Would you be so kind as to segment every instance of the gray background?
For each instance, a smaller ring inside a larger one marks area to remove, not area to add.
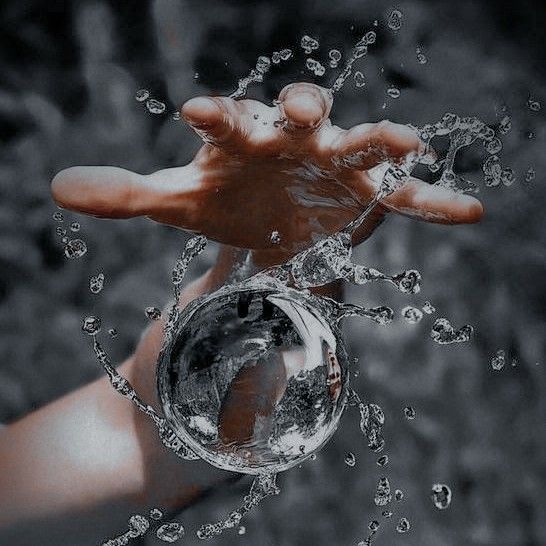
[[[356,411],[348,411],[335,438],[314,461],[281,476],[282,495],[268,500],[245,520],[246,536],[229,532],[209,544],[288,545],[350,545],[364,538],[369,519],[382,519],[372,502],[376,481],[383,472],[407,495],[377,535],[376,544],[533,546],[546,544],[544,419],[546,266],[544,217],[544,109],[535,114],[525,106],[529,94],[544,103],[546,10],[540,1],[401,1],[395,5],[404,12],[403,28],[395,34],[385,29],[385,15],[393,5],[376,1],[215,1],[49,2],[12,0],[0,6],[0,195],[0,420],[8,423],[100,375],[87,339],[79,330],[82,316],[95,312],[120,333],[106,344],[117,361],[129,355],[147,321],[142,309],[149,305],[163,306],[169,297],[170,269],[187,235],[143,220],[105,221],[65,213],[65,224],[78,220],[90,251],[80,260],[66,261],[51,216],[56,210],[49,194],[49,181],[58,170],[76,164],[111,164],[146,172],[187,162],[198,147],[198,140],[182,123],[149,114],[132,97],[143,86],[168,103],[168,112],[194,94],[230,92],[259,56],[287,46],[299,50],[294,61],[275,68],[262,86],[251,88],[250,97],[271,100],[290,80],[311,80],[297,42],[304,32],[320,39],[319,58],[325,61],[331,46],[346,52],[376,18],[380,21],[378,43],[360,66],[368,85],[358,90],[350,81],[336,100],[332,118],[341,127],[384,118],[415,125],[438,120],[445,111],[478,116],[495,126],[505,104],[514,126],[505,140],[504,162],[515,168],[518,178],[513,187],[480,188],[487,215],[480,225],[448,228],[393,217],[355,253],[359,261],[390,272],[413,266],[424,274],[423,292],[408,298],[387,287],[365,287],[348,292],[351,300],[400,307],[429,300],[456,325],[471,322],[477,331],[471,344],[438,347],[428,336],[434,316],[410,326],[399,317],[390,328],[352,320],[346,337],[362,371],[353,384],[365,399],[382,405],[387,415],[386,436],[390,466],[380,471],[359,433]],[[180,515],[189,532],[184,544],[200,544],[192,533],[198,525],[226,514],[243,497],[247,481],[215,495]],[[454,489],[451,509],[439,513],[428,499],[431,483],[446,482]],[[490,359],[499,348],[519,362],[497,373],[491,370]],[[478,152],[462,156],[458,167],[478,182]],[[88,277],[100,271],[106,274],[105,288],[98,297],[88,292]],[[212,247],[193,265],[192,276],[203,273],[215,255]],[[401,97],[382,109],[387,85],[393,83],[401,89]],[[401,515],[411,520],[411,532],[398,536],[393,526]],[[408,403],[416,408],[417,419],[407,422],[401,411]],[[419,43],[430,61],[425,65],[417,64],[415,50]],[[347,451],[355,452],[358,464],[351,469],[342,462]],[[526,185],[522,175],[532,165],[538,177]],[[331,84],[333,72],[315,82]]]

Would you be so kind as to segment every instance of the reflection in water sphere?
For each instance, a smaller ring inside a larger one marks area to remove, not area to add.
[[[336,429],[347,398],[347,356],[337,328],[326,319],[327,314],[317,298],[274,284],[245,283],[228,287],[195,302],[186,309],[175,326],[171,342],[164,348],[158,363],[158,389],[163,408],[172,429],[196,454],[215,466],[228,470],[253,474],[278,472],[296,465],[309,456],[329,439]]]

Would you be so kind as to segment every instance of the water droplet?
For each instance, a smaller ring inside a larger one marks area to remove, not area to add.
[[[386,510],[382,511],[382,516],[388,519],[392,517],[393,513],[393,512],[389,510]]]
[[[258,57],[256,65],[256,70],[262,74],[265,74],[270,68],[271,64],[271,60],[266,56],[263,56],[263,55]]]
[[[436,310],[434,306],[428,301],[426,301],[423,305],[422,310],[427,314],[433,314]]]
[[[494,370],[498,371],[504,368],[506,360],[506,356],[504,350],[501,349],[496,352],[495,356],[491,359],[491,366]]]
[[[150,94],[149,90],[145,89],[139,89],[135,94],[135,99],[139,102],[143,102],[147,100],[150,96]]]
[[[380,524],[377,520],[373,520],[369,523],[368,527],[370,531],[377,531],[380,526]]]
[[[83,319],[82,326],[82,330],[90,335],[96,334],[100,331],[101,325],[101,321],[98,317],[94,316],[89,316]]]
[[[499,133],[504,134],[502,135],[506,134],[511,130],[512,124],[510,116],[505,115],[500,121],[499,126]]]
[[[394,494],[395,500],[399,502],[403,500],[404,496],[404,494],[402,490],[398,489],[396,489]]]
[[[145,309],[145,313],[147,317],[151,320],[159,320],[161,317],[161,310],[156,307],[150,306]]]
[[[72,222],[70,226],[70,230],[73,232],[77,232],[79,231],[81,226],[80,225],[78,222]]]
[[[415,419],[416,415],[416,412],[414,408],[410,406],[408,406],[404,408],[404,414],[407,419],[411,420]]]
[[[278,231],[274,230],[276,231],[272,231],[270,238],[271,243],[275,244],[279,244],[281,241],[281,237]]]
[[[406,270],[399,274],[391,278],[391,282],[397,287],[397,289],[404,293],[411,294],[415,294],[420,292],[421,288],[421,277],[420,273],[416,270],[410,269],[412,270]]]
[[[337,49],[331,49],[328,54],[330,61],[330,66],[331,68],[335,68],[337,67],[340,60],[341,60],[342,56],[341,52]]]
[[[356,71],[353,76],[355,84],[356,87],[360,88],[364,86],[365,86],[365,78],[362,72],[360,71]]]
[[[61,237],[65,237],[67,232],[68,231],[64,228],[60,226],[57,226],[55,232],[56,230],[56,234]]]
[[[528,101],[527,102],[528,108],[532,111],[536,112],[540,111],[541,107],[541,106],[540,102],[529,97]]]
[[[346,455],[344,460],[346,465],[350,467],[354,467],[356,463],[356,459],[355,455],[351,452],[348,452]]]
[[[407,518],[401,518],[398,523],[396,527],[397,532],[400,533],[405,533],[410,530],[411,526],[410,523]]]
[[[292,50],[287,48],[286,49],[282,49],[280,52],[280,56],[283,61],[289,60],[291,58],[292,54]]]
[[[431,493],[431,498],[433,503],[437,509],[442,510],[446,509],[450,506],[452,497],[452,493],[450,488],[445,484],[441,484],[437,483],[432,486]]]
[[[97,294],[101,292],[103,288],[105,279],[103,272],[99,273],[95,276],[91,276],[89,280],[89,287],[90,291],[94,294]]]
[[[401,94],[399,89],[393,86],[390,86],[386,91],[387,95],[392,98],[395,99],[399,98]]]
[[[173,121],[177,121],[181,120],[181,113],[178,111],[174,111],[171,115],[171,117]]]
[[[73,239],[67,241],[64,249],[64,253],[66,257],[72,259],[76,259],[81,257],[86,254],[87,250],[87,245],[83,240],[79,239]]]
[[[488,153],[492,155],[497,154],[502,150],[502,142],[497,137],[485,142],[485,148]]]
[[[157,521],[158,520],[159,520],[163,517],[163,513],[160,509],[156,508],[152,508],[149,513],[150,518]]]
[[[383,467],[387,465],[389,461],[389,459],[387,455],[383,455],[377,459],[376,464],[381,467]]]
[[[525,182],[529,183],[534,180],[536,176],[536,172],[533,167],[529,167],[525,174]]]
[[[434,323],[431,332],[431,338],[436,342],[440,344],[446,344],[468,342],[473,334],[473,327],[469,325],[462,326],[459,330],[455,330],[448,320],[445,318],[439,318]]]
[[[417,60],[419,64],[425,64],[429,61],[428,60],[426,56],[423,52],[422,48],[419,46],[417,46],[416,49],[416,54]]]
[[[391,502],[392,498],[390,486],[389,481],[386,477],[381,477],[378,482],[374,499],[375,504],[378,506],[385,506]]]
[[[366,404],[359,403],[360,419],[360,429],[366,437],[368,441],[368,447],[375,452],[379,452],[384,448],[385,442],[381,431],[385,421],[385,415],[379,405],[373,404]]]
[[[111,328],[108,330],[108,334],[113,338],[117,336],[118,334],[117,330],[115,328]]]
[[[62,213],[57,211],[58,212],[53,213],[52,218],[57,222],[63,222],[64,220],[63,214]]]
[[[142,536],[146,533],[150,525],[148,519],[141,515],[134,515],[130,517],[128,524],[129,524],[129,532],[131,537],[135,537]]]
[[[406,306],[401,310],[401,314],[406,321],[413,324],[418,322],[422,319],[423,315],[422,311],[420,309],[410,306]]]
[[[166,108],[165,103],[162,102],[155,99],[148,99],[146,102],[146,107],[150,113],[155,114],[163,114]]]
[[[392,30],[397,31],[401,28],[403,15],[401,11],[395,9],[390,12],[387,19],[387,23],[388,27]]]
[[[313,51],[319,48],[319,42],[315,39],[307,35],[304,35],[301,39],[300,44],[302,48],[306,54],[310,54]]]
[[[510,186],[514,183],[515,179],[515,174],[512,168],[507,167],[507,168],[502,169],[500,177],[502,182],[505,186]]]
[[[244,525],[240,525],[242,526],[239,526],[238,531],[237,531],[239,535],[244,535],[246,532],[246,527]]]
[[[318,61],[310,57],[306,59],[306,67],[311,71],[317,76],[322,76],[324,75],[326,70],[324,66]]]
[[[157,538],[165,542],[169,543],[173,543],[180,539],[184,534],[184,527],[180,523],[176,522],[170,522],[162,525],[157,529],[156,534]]]

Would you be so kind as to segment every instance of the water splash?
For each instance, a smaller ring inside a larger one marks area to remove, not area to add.
[[[499,349],[491,360],[491,366],[493,370],[498,371],[499,371],[504,368],[506,361],[506,355],[504,350],[500,349]]]
[[[390,485],[389,481],[387,477],[381,477],[378,482],[374,499],[375,504],[382,507],[387,505],[391,503],[392,497]]]
[[[225,530],[238,526],[244,516],[264,499],[270,496],[279,494],[280,490],[276,483],[277,474],[262,474],[255,477],[251,486],[250,491],[243,499],[243,503],[240,507],[233,511],[224,519],[216,523],[210,523],[202,525],[197,532],[198,539],[209,539],[220,534]]]
[[[470,325],[465,325],[456,331],[447,318],[439,318],[434,323],[430,334],[432,339],[439,344],[447,344],[468,342],[473,334],[473,327]]]
[[[104,542],[101,546],[126,546],[133,539],[144,536],[148,530],[150,526],[149,520],[141,515],[132,515],[128,522],[128,530],[120,535]]]
[[[169,543],[173,543],[177,541],[184,536],[185,532],[184,527],[178,522],[169,522],[162,525],[157,529],[156,534],[157,538],[165,542]]]

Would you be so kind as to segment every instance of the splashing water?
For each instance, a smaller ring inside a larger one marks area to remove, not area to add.
[[[378,482],[374,499],[375,504],[378,506],[385,506],[391,503],[392,498],[389,480],[385,477],[381,477]]]
[[[260,503],[264,499],[269,496],[277,495],[281,492],[276,483],[276,474],[260,474],[254,478],[249,494],[244,497],[242,506],[230,513],[228,517],[221,521],[213,524],[209,523],[201,526],[197,532],[198,539],[208,539],[220,534],[226,529],[237,527],[245,514]]]
[[[130,517],[128,524],[128,530],[120,535],[103,543],[102,546],[126,546],[132,539],[144,536],[148,530],[150,526],[149,520],[143,516],[139,515],[134,515]]]
[[[177,541],[184,536],[185,532],[184,527],[180,523],[176,522],[169,522],[162,525],[157,529],[156,534],[157,538],[165,542],[169,543],[173,543]]]
[[[504,368],[506,361],[506,355],[504,350],[501,349],[496,352],[495,356],[491,359],[491,366],[493,370],[498,371],[499,371]]]
[[[456,331],[447,318],[439,318],[434,323],[430,334],[432,339],[439,344],[447,344],[468,342],[473,334],[473,327],[470,325],[465,325]]]

